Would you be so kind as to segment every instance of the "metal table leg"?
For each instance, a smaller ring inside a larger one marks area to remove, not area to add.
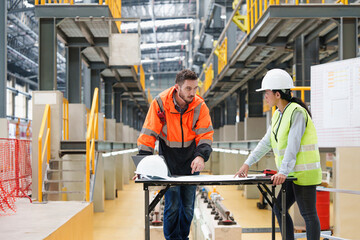
[[[144,184],[145,200],[145,240],[150,240],[150,229],[149,208],[149,194],[148,185],[146,184]]]
[[[282,226],[282,239],[285,240],[286,240],[286,193],[285,184],[282,184],[281,191],[282,197],[281,210]]]
[[[272,211],[272,240],[275,240],[275,214],[273,208]],[[275,195],[275,186],[272,186],[272,207],[276,206],[275,205],[276,198]]]

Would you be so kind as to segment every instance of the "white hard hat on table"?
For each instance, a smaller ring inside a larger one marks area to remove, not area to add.
[[[168,168],[166,164],[164,159],[161,156],[157,155],[150,155],[145,157],[144,157],[137,166],[135,173],[137,174],[144,175],[151,177],[155,177],[166,178],[168,177]]]
[[[256,90],[257,92],[261,91],[270,90],[275,90],[290,89],[294,87],[293,81],[290,75],[285,71],[281,69],[272,69],[267,72],[262,81],[261,88]]]

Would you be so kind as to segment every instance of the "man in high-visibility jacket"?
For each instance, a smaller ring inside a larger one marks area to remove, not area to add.
[[[198,87],[198,76],[192,71],[186,69],[179,72],[176,77],[176,85],[159,94],[153,101],[148,112],[140,135],[138,141],[139,154],[144,155],[149,154],[153,154],[156,140],[159,139],[159,155],[164,156],[170,172],[173,175],[185,175],[198,174],[202,170],[212,151],[213,129],[208,108],[202,98],[196,94]],[[164,224],[163,228],[166,239],[188,239],[191,222],[193,217],[195,194],[195,186],[184,185],[170,188],[165,195]]]

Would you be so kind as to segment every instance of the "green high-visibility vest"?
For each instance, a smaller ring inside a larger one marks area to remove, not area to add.
[[[313,122],[307,111],[297,103],[291,102],[283,111],[282,118],[279,111],[275,111],[271,123],[271,144],[275,157],[277,168],[280,169],[287,145],[289,132],[291,125],[291,119],[295,110],[299,110],[303,113],[306,123],[305,131],[301,139],[300,148],[296,156],[296,163],[293,171],[287,176],[293,176],[297,178],[297,180],[293,182],[298,185],[308,186],[309,185],[316,185],[321,183],[322,175],[320,163],[320,157],[318,148],[318,144],[316,132]]]

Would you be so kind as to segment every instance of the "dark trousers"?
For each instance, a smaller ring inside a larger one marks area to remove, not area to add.
[[[187,240],[190,230],[191,223],[193,218],[194,209],[194,205],[196,186],[190,185],[185,185],[183,186],[179,186],[171,187],[165,194],[165,200],[164,219],[163,224],[164,235],[167,240]]]
[[[294,240],[294,229],[293,222],[288,212],[288,210],[294,203],[296,201],[299,207],[300,212],[305,221],[306,227],[306,235],[308,240],[320,240],[320,222],[317,214],[316,205],[316,186],[303,186],[297,185],[292,182],[285,182],[286,194],[286,240]],[[279,210],[276,205],[275,205],[273,210],[278,220],[281,229],[281,215]],[[279,203],[281,203],[281,191],[277,198]]]

